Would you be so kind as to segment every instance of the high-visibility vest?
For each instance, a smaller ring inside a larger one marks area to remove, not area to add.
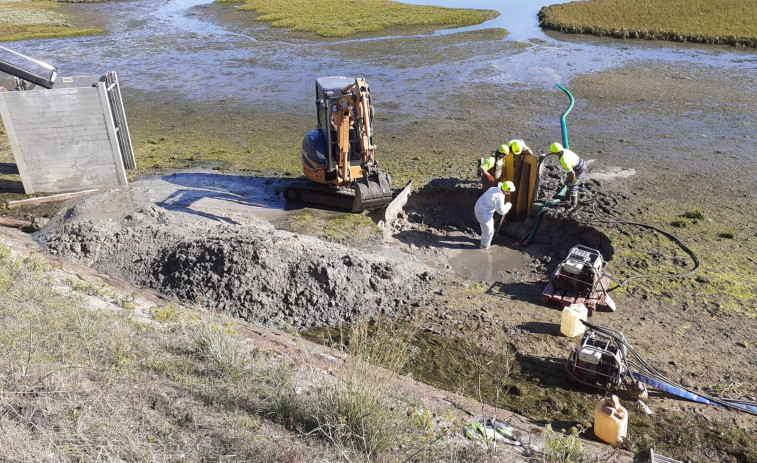
[[[581,158],[577,154],[570,150],[564,149],[562,154],[559,159],[560,163],[566,172],[570,172],[581,162]]]
[[[513,150],[514,145],[519,144],[519,145],[521,149],[518,154],[530,150],[530,149],[525,143],[522,139],[513,139],[507,143],[507,145],[510,150],[510,152],[515,153],[515,150]]]
[[[491,168],[496,166],[497,170],[501,169],[504,162],[504,157],[497,159],[496,155],[493,154],[488,157],[481,159],[480,165],[485,171],[489,171]]]

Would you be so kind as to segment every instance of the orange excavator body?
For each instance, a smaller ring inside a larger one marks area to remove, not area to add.
[[[303,172],[310,184],[292,184],[285,189],[285,197],[289,200],[318,204],[357,211],[383,207],[392,200],[391,181],[389,175],[379,170],[375,157],[376,147],[373,143],[373,108],[368,83],[362,78],[350,78],[339,76],[316,78],[317,128],[308,132],[302,144],[302,158]]]

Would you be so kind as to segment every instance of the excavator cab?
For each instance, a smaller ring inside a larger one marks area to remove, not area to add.
[[[325,205],[355,211],[359,211],[383,207],[393,199],[389,174],[379,171],[374,155],[376,147],[373,143],[373,110],[368,84],[364,79],[338,76],[316,78],[315,87],[316,93],[317,127],[306,134],[302,146],[303,173],[313,184],[292,184],[285,189],[285,197],[289,200]]]

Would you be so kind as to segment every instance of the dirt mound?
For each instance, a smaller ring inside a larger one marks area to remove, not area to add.
[[[230,224],[152,206],[144,206],[120,217],[97,216],[102,199],[100,194],[58,213],[44,230],[37,233],[36,238],[54,254],[89,265],[98,270],[176,297],[183,302],[198,303],[208,308],[221,310],[249,321],[270,325],[280,320],[296,328],[316,326],[333,326],[342,321],[350,322],[380,314],[393,314],[397,307],[422,302],[427,288],[435,278],[435,272],[410,256],[388,252],[380,254],[351,249],[314,238],[275,229],[270,223],[251,217],[244,223]]]

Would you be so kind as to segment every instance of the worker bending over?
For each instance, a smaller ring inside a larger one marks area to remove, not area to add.
[[[570,203],[571,207],[576,207],[578,200],[577,194],[579,182],[585,174],[586,168],[585,162],[574,152],[563,147],[560,143],[555,142],[551,144],[549,154],[558,155],[560,164],[567,173],[565,180],[565,185],[567,188],[567,192],[570,196]]]
[[[506,143],[507,147],[508,147],[510,152],[516,155],[524,154],[525,155],[533,155],[532,151],[525,143],[522,139],[513,139]]]
[[[490,188],[496,186],[498,182],[502,182],[504,175],[504,171],[503,166],[505,157],[509,152],[509,148],[507,144],[501,145],[487,157],[479,160],[479,166],[478,170],[481,177],[482,188],[485,192]]]
[[[480,224],[482,232],[481,239],[480,248],[485,250],[489,249],[494,233],[494,213],[495,211],[504,217],[512,206],[510,202],[506,202],[506,195],[515,191],[515,186],[510,180],[488,189],[476,202],[474,210],[476,217]]]

